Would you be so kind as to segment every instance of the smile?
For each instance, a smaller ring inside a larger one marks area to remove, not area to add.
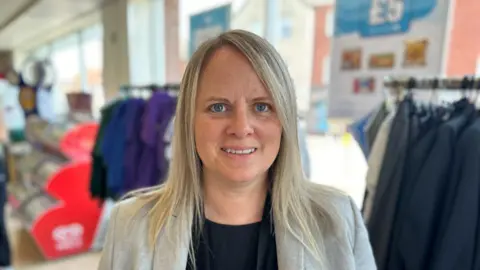
[[[225,152],[230,154],[243,155],[248,155],[253,153],[258,149],[256,148],[252,148],[240,150],[231,149],[229,148],[221,148],[221,150]]]

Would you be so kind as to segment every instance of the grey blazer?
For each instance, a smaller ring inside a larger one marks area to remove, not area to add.
[[[99,270],[185,270],[188,256],[188,242],[176,250],[169,249],[165,239],[160,236],[153,251],[148,248],[147,230],[148,218],[147,212],[149,207],[144,207],[138,210],[139,199],[131,198],[118,203],[113,210],[102,256],[99,266]],[[328,209],[338,213],[342,217],[338,225],[342,233],[338,236],[327,237],[325,241],[328,261],[330,266],[327,270],[376,270],[375,264],[366,229],[359,212],[351,199],[347,196],[335,191],[328,191],[328,193],[323,192],[318,196],[323,196],[327,193],[333,209]],[[278,270],[321,270],[314,259],[294,236],[287,232],[275,229],[277,248]]]

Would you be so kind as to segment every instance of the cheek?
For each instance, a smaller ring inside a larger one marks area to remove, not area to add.
[[[195,139],[196,147],[198,152],[202,152],[202,150],[207,148],[207,146],[219,141],[219,126],[213,123],[204,117],[199,116],[195,118]]]
[[[276,151],[277,153],[280,146],[282,133],[282,128],[279,122],[273,122],[268,124],[264,124],[261,128],[261,135],[264,142],[269,148],[272,151]]]

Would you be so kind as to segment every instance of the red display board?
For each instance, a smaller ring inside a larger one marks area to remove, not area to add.
[[[90,198],[89,189],[91,165],[89,161],[83,161],[70,164],[62,169],[52,176],[45,189],[50,194],[60,201],[57,207],[50,209],[40,218],[33,223],[31,229],[31,233],[44,255],[48,259],[55,259],[66,256],[85,252],[90,250],[102,210],[101,203]]]
[[[98,132],[99,126],[95,121],[90,123],[86,123],[80,124],[66,132],[60,142],[60,148],[63,153],[68,157],[73,160],[89,160],[91,151],[94,145],[97,132]]]
[[[43,187],[39,187],[38,191],[48,195],[56,200],[51,208],[47,208],[36,216],[34,220],[28,223],[28,230],[46,259],[51,260],[57,259],[67,256],[86,252],[91,250],[102,212],[103,206],[102,202],[90,197],[90,186],[91,164],[90,154],[92,150],[99,124],[92,123],[78,125],[66,133],[59,142],[61,151],[71,160],[52,173],[43,183]],[[14,194],[10,194],[9,201],[14,209],[18,209],[20,214],[26,202],[19,201]],[[30,181],[19,179],[16,181]]]

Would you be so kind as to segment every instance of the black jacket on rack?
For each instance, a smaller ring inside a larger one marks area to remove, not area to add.
[[[480,117],[474,106],[465,98],[447,106],[420,106],[411,96],[407,96],[399,105],[391,126],[381,169],[376,184],[375,195],[367,226],[379,270],[480,270],[480,179]]]
[[[370,233],[370,240],[376,256],[377,267],[381,268],[382,265],[386,265],[388,247],[391,240],[391,232],[394,221],[395,211],[400,182],[402,178],[406,152],[408,142],[409,124],[409,116],[412,108],[410,100],[404,100],[399,106],[397,113],[393,121],[390,133],[391,137],[388,142],[387,147],[387,153],[397,153],[394,155],[386,155],[381,169],[372,212],[368,226]]]
[[[453,176],[447,184],[446,189],[450,191],[444,199],[442,212],[439,221],[439,237],[435,239],[433,257],[433,262],[430,268],[439,270],[456,269],[480,269],[480,252],[478,244],[480,244],[480,180],[480,119],[477,119],[462,135],[456,147],[456,161],[452,168]]]

